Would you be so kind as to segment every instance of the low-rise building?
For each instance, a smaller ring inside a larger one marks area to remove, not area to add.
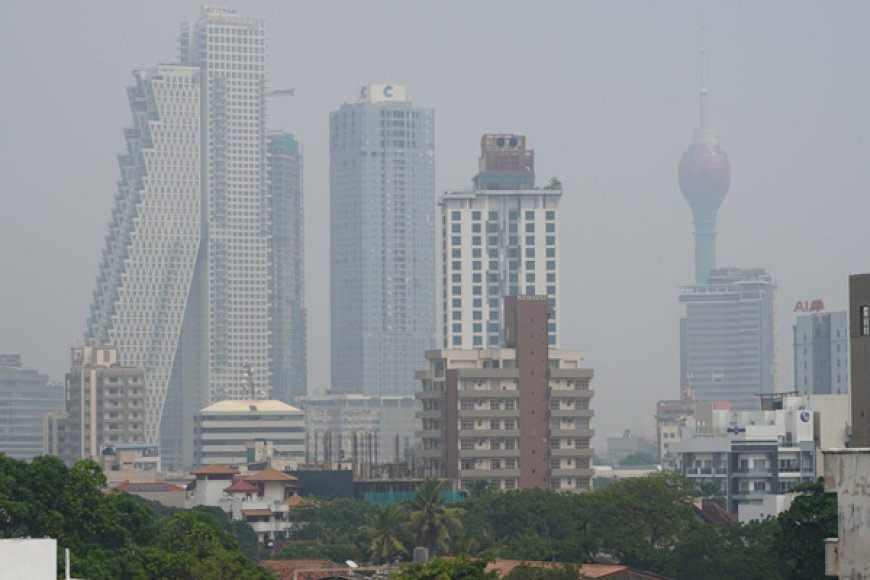
[[[470,488],[475,481],[484,480],[492,488],[500,490],[546,488],[568,491],[585,491],[591,488],[593,450],[590,444],[594,432],[590,425],[593,414],[590,404],[593,394],[590,388],[593,370],[582,366],[583,352],[548,348],[548,323],[550,310],[545,296],[510,296],[505,298],[506,339],[503,348],[434,350],[426,353],[429,369],[416,373],[423,386],[416,396],[423,402],[420,412],[422,449],[420,455],[425,476],[454,480],[462,490]]]
[[[59,456],[68,463],[87,458],[99,461],[102,450],[109,446],[125,444],[141,444],[145,442],[145,382],[144,371],[139,367],[120,365],[117,348],[113,346],[84,346],[71,349],[71,370],[66,376],[66,409],[64,414],[52,414],[47,418],[46,433],[47,452]]]
[[[212,464],[193,471],[196,480],[191,486],[185,506],[189,508],[201,505],[219,507],[235,520],[248,522],[256,533],[261,544],[266,545],[273,541],[287,538],[291,525],[288,516],[291,509],[302,500],[297,493],[299,487],[294,476],[270,468],[256,473],[240,474],[238,469],[232,466]]]
[[[273,453],[297,462],[303,462],[305,458],[305,445],[306,437],[304,416],[302,410],[277,400],[250,399],[246,400],[228,400],[217,402],[201,410],[195,418],[195,461],[197,465],[225,464],[236,465],[247,463],[249,443],[255,440],[264,440],[270,442]]]
[[[734,411],[709,408],[710,403],[698,403],[693,417],[681,431],[682,441],[675,446],[676,468],[678,472],[708,489],[716,485],[726,500],[729,511],[744,514],[744,520],[758,514],[774,515],[787,507],[787,500],[765,500],[766,496],[787,494],[798,484],[813,481],[820,473],[816,463],[819,450],[823,444],[844,443],[848,432],[848,395],[822,397],[777,394],[762,398],[762,411]]]

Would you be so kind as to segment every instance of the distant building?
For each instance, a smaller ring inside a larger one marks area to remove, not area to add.
[[[851,352],[851,390],[852,412],[852,447],[870,448],[870,274],[850,275],[849,284],[849,305]]]
[[[199,465],[227,464],[238,465],[248,462],[248,442],[259,439],[270,441],[275,452],[302,462],[305,456],[305,425],[303,412],[299,409],[277,400],[248,399],[219,401],[201,410],[195,418],[195,462]]]
[[[626,458],[632,455],[642,454],[651,457],[653,460],[647,464],[652,465],[657,464],[658,456],[658,451],[655,442],[632,433],[626,429],[621,437],[608,437],[606,442],[608,459],[615,465],[621,465]]]
[[[141,444],[145,442],[145,393],[146,387],[144,371],[140,368],[119,364],[118,351],[114,346],[73,347],[71,351],[71,370],[66,375],[66,409],[63,417],[52,417],[53,427],[49,429],[52,445],[56,442],[57,448],[52,450],[68,463],[83,459],[98,460],[104,448],[122,444]]]
[[[423,402],[418,415],[422,423],[420,456],[426,476],[455,480],[461,489],[469,489],[474,481],[485,480],[492,488],[503,490],[541,488],[576,491],[588,491],[593,473],[591,440],[594,432],[590,424],[594,412],[590,409],[592,369],[582,367],[583,352],[550,349],[547,338],[549,310],[546,296],[510,296],[505,299],[506,342],[500,348],[439,350],[426,353],[429,369],[416,373],[423,386],[416,396]]]
[[[158,473],[162,471],[161,458],[159,454],[159,445],[154,443],[124,443],[105,446],[97,460],[109,482],[157,480]]]
[[[545,295],[553,314],[548,323],[548,345],[558,347],[558,260],[558,206],[562,193],[560,184],[545,188],[535,188],[534,152],[526,147],[526,136],[510,134],[486,134],[481,139],[480,172],[474,179],[475,188],[470,191],[447,193],[440,199],[442,230],[442,332],[444,348],[494,348],[502,344],[505,325],[503,318],[503,297],[509,295]]]
[[[271,248],[272,288],[270,322],[271,341],[271,381],[274,397],[289,403],[307,394],[307,316],[304,291],[304,205],[301,145],[291,133],[277,132],[268,135],[269,161],[269,184],[271,207],[269,217],[271,225]]]
[[[376,457],[371,459],[375,463],[397,462],[405,459],[408,452],[418,442],[416,432],[419,426],[415,414],[418,404],[414,397],[396,396],[372,397],[351,394],[311,396],[299,401],[305,413],[308,442],[306,450],[307,461],[312,463],[353,461],[353,437],[355,433],[359,440],[367,435],[374,436]],[[359,448],[358,455],[362,454]]]
[[[818,312],[798,316],[793,330],[795,391],[804,394],[848,394],[850,385],[848,312]]]
[[[332,389],[333,394],[362,394],[368,396],[413,396],[415,389],[414,372],[422,363],[422,353],[436,345],[436,204],[434,150],[435,146],[434,110],[415,106],[407,99],[404,85],[372,85],[364,86],[356,102],[343,104],[338,111],[330,112],[330,214]]]
[[[764,269],[721,268],[711,272],[706,283],[682,287],[679,300],[685,307],[685,317],[681,326],[683,388],[690,389],[698,401],[728,401],[735,410],[750,410],[758,408],[758,394],[774,392],[777,382],[776,313],[776,282]]]
[[[155,501],[167,507],[180,508],[184,508],[187,495],[186,489],[168,482],[137,482],[123,481],[111,487],[111,491],[129,493],[150,501]]]
[[[48,414],[64,411],[64,391],[60,386],[48,384],[48,376],[37,371],[23,366],[20,355],[2,354],[0,358],[0,451],[13,459],[28,460],[44,453],[44,420]]]

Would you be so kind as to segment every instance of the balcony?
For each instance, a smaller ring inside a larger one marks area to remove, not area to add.
[[[563,429],[553,428],[555,429],[551,429],[551,437],[581,437],[592,438],[594,435],[594,430],[589,428]]]
[[[442,418],[443,414],[443,410],[424,410],[415,412],[416,418],[421,419],[437,419]]]
[[[564,417],[567,418],[573,417],[584,418],[591,418],[593,415],[593,409],[562,408],[561,408],[559,409],[550,409],[550,416],[554,418]]]
[[[591,455],[592,449],[590,448],[582,448],[573,447],[569,448],[550,449],[550,457],[582,457]]]
[[[737,468],[732,471],[732,475],[736,477],[772,477],[772,467],[744,467],[742,468]]]
[[[463,459],[478,458],[511,458],[519,456],[519,449],[461,449],[459,452],[459,457]]]

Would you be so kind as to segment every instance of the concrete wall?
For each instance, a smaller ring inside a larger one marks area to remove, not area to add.
[[[55,539],[0,539],[0,580],[55,580],[57,576],[57,543]]]
[[[861,449],[840,449],[824,451],[825,477],[825,492],[837,492],[838,508],[838,536],[836,544],[832,542],[826,545],[826,575],[838,575],[842,578],[863,579],[870,578],[870,493],[870,448]]]

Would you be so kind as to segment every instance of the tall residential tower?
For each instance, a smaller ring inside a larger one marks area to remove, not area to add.
[[[434,155],[434,111],[417,107],[405,98],[405,88],[398,85],[370,85],[363,88],[357,102],[344,104],[330,115],[330,213],[332,393],[339,394],[357,393],[372,396],[412,395],[415,390],[414,372],[422,362],[423,353],[434,345],[435,328],[436,246],[434,218],[436,207]]]
[[[116,345],[121,363],[144,368],[147,382],[144,431],[147,442],[160,442],[165,464],[172,469],[191,463],[193,455],[193,415],[212,401],[243,396],[241,385],[245,367],[250,364],[256,384],[269,388],[270,327],[270,215],[265,124],[266,42],[263,23],[226,9],[205,7],[197,21],[181,27],[180,65],[164,65],[135,73],[136,85],[129,90],[134,125],[126,131],[127,154],[121,157],[121,178],[85,338],[88,344]]]
[[[551,314],[548,324],[548,345],[554,349],[558,344],[558,230],[558,205],[562,194],[561,185],[556,182],[545,188],[535,188],[534,152],[526,147],[526,136],[509,134],[486,134],[481,137],[480,173],[474,178],[474,190],[444,194],[440,200],[442,227],[442,288],[443,348],[497,348],[504,340],[503,299],[509,295],[538,295],[547,297]]]

